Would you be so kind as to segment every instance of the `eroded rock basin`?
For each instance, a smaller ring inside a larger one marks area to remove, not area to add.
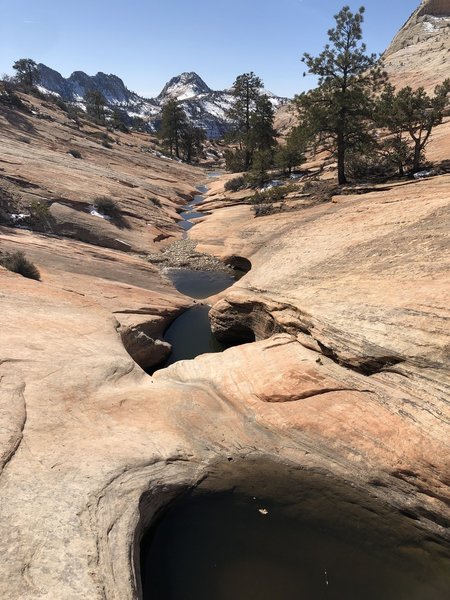
[[[166,367],[180,360],[192,359],[202,354],[210,352],[222,352],[226,347],[217,340],[212,333],[209,318],[210,307],[206,305],[198,305],[188,310],[175,320],[165,333],[164,337],[165,341],[170,343],[172,347],[171,353],[168,359],[164,365]]]
[[[195,270],[178,268],[170,268],[166,270],[166,274],[176,289],[183,294],[195,299],[203,299],[218,293],[229,287],[234,283],[236,279],[233,275],[226,272],[214,271]]]
[[[207,479],[197,488],[181,495],[165,510],[145,537],[141,547],[141,567],[144,600],[297,600],[342,599],[395,600],[444,600],[450,595],[450,558],[431,537],[425,538],[407,517],[380,505],[356,491],[323,476],[265,462],[243,461],[238,467],[231,466]]]

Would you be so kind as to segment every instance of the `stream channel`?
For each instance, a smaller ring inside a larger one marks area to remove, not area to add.
[[[450,557],[447,548],[431,536],[423,533],[412,519],[341,483],[332,481],[323,475],[274,463],[269,460],[229,459],[225,468],[217,469],[193,489],[181,489],[177,497],[155,515],[141,542],[140,567],[143,600],[448,600],[450,596]],[[166,332],[165,339],[173,345],[173,351],[166,365],[207,352],[219,352],[224,348],[212,336],[208,318],[209,306],[198,305],[177,318]],[[168,274],[177,290],[194,298],[202,299],[229,287],[235,279],[226,273],[171,269]],[[203,199],[198,194],[181,215],[184,220],[181,225],[186,232],[193,226],[192,219],[203,215],[194,209]],[[245,466],[237,468],[239,462]]]
[[[199,304],[185,312],[170,325],[164,335],[164,339],[172,345],[172,352],[166,362],[158,368],[164,368],[180,360],[192,359],[201,354],[222,351],[227,348],[212,335],[208,316],[211,306],[203,304]],[[168,268],[166,274],[178,291],[197,300],[201,300],[218,293],[231,286],[237,278],[230,273],[219,271],[205,271],[180,268]],[[179,224],[184,231],[184,239],[191,227],[195,224],[192,220],[205,215],[196,210],[196,206],[204,200],[202,194],[208,190],[206,186],[197,186],[199,192],[180,215],[183,219]]]

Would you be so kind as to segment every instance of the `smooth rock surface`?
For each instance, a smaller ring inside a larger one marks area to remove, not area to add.
[[[441,83],[449,76],[450,26],[450,0],[423,0],[395,37],[383,56],[384,66],[389,75],[391,82],[399,88],[408,85],[414,88],[422,86],[429,92],[433,91],[435,86]]]
[[[2,554],[0,596],[9,599],[133,599],[139,592],[139,572],[136,561],[139,538],[158,510],[177,494],[233,460],[271,459],[354,488],[372,505],[393,507],[432,541],[448,547],[449,494],[448,317],[448,232],[444,222],[449,200],[449,177],[440,177],[365,195],[339,197],[333,202],[295,212],[255,219],[246,205],[216,210],[191,232],[202,248],[222,256],[246,256],[253,269],[218,300],[213,309],[215,329],[226,331],[231,327],[251,329],[260,341],[173,365],[149,378],[124,351],[117,318],[137,318],[143,290],[118,294],[120,284],[93,282],[88,296],[81,289],[82,275],[74,273],[71,287],[48,267],[39,283],[1,270],[1,401],[0,546]],[[131,305],[133,316],[122,308]]]
[[[7,224],[8,212],[28,214],[33,206],[40,205],[45,208],[42,226],[46,231],[105,247],[126,251],[146,252],[150,249],[158,249],[160,241],[180,238],[177,210],[196,193],[195,186],[203,177],[203,171],[168,158],[158,157],[154,139],[142,133],[108,133],[104,127],[80,120],[78,125],[57,107],[28,95],[21,95],[26,110],[18,111],[0,104],[0,121],[2,153],[0,159],[0,223]],[[107,197],[115,202],[120,211],[119,218],[107,219],[93,209],[97,197]],[[69,151],[78,151],[82,158],[74,158]],[[106,148],[101,142],[107,134],[109,141]],[[5,203],[4,194],[10,200]]]

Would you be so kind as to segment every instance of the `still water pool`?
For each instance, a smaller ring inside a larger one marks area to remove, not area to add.
[[[318,499],[315,510],[309,505],[283,503],[282,499],[272,500],[230,492],[185,496],[173,504],[146,537],[142,546],[142,581],[145,600],[448,600],[450,596],[450,562],[432,546],[427,547],[402,529],[401,517],[396,522],[396,514],[387,518],[362,509],[340,498]]]

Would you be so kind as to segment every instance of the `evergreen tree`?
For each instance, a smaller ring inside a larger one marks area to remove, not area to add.
[[[307,145],[307,138],[304,129],[300,127],[295,127],[289,132],[284,145],[280,145],[277,149],[275,157],[275,161],[276,165],[285,171],[290,175],[294,166],[301,164],[304,160],[304,155]]]
[[[126,112],[115,108],[112,113],[110,124],[113,129],[118,130],[124,133],[129,133],[129,129],[126,122],[130,120]]]
[[[258,97],[255,101],[254,111],[251,113],[249,121],[248,144],[252,152],[267,150],[271,150],[276,144],[276,133],[273,126],[274,116],[274,110],[268,96],[263,94]]]
[[[269,170],[273,164],[273,153],[271,149],[265,149],[254,152],[252,164],[248,179],[253,186],[261,186],[270,179]]]
[[[339,184],[346,184],[346,154],[348,149],[357,150],[365,145],[371,134],[368,120],[371,115],[374,94],[385,80],[385,75],[377,64],[377,56],[366,54],[366,46],[361,41],[364,6],[354,15],[347,5],[335,17],[335,28],[328,30],[329,42],[317,58],[305,53],[303,59],[310,73],[319,76],[318,88],[295,97],[299,113],[312,138],[322,137],[330,142],[329,148],[336,154],[337,158]]]
[[[105,108],[107,104],[106,100],[101,92],[96,90],[88,90],[85,95],[86,110],[88,115],[92,117],[99,123],[104,124],[105,120]]]
[[[181,143],[183,151],[183,160],[187,162],[192,162],[192,160],[199,157],[203,149],[203,144],[206,138],[205,132],[202,128],[196,127],[190,124],[186,124],[181,133]]]
[[[432,129],[442,122],[444,111],[449,102],[450,86],[450,78],[435,88],[434,96],[427,95],[423,87],[414,90],[408,86],[396,92],[392,85],[387,85],[377,103],[375,114],[378,125],[386,128],[392,133],[392,138],[386,141],[386,145],[391,146],[400,174],[403,174],[403,167],[409,155],[407,145],[403,137],[404,132],[408,135],[412,144],[412,172],[419,171],[425,148],[429,140]]]
[[[31,88],[38,84],[40,80],[40,76],[38,68],[36,62],[31,59],[20,59],[13,63],[13,68],[16,72],[16,78],[19,83],[27,88]]]
[[[232,94],[234,98],[233,106],[229,109],[228,114],[229,119],[233,122],[233,130],[229,136],[230,141],[238,143],[239,151],[243,152],[244,163],[243,170],[248,170],[251,163],[252,154],[249,136],[251,125],[251,118],[255,109],[256,103],[261,94],[263,83],[261,79],[252,72],[237,76],[232,88]]]
[[[182,137],[187,125],[185,113],[179,104],[175,99],[170,99],[163,105],[161,124],[159,134],[163,142],[167,148],[171,157],[175,154],[176,158],[180,158],[180,150],[182,139]]]

